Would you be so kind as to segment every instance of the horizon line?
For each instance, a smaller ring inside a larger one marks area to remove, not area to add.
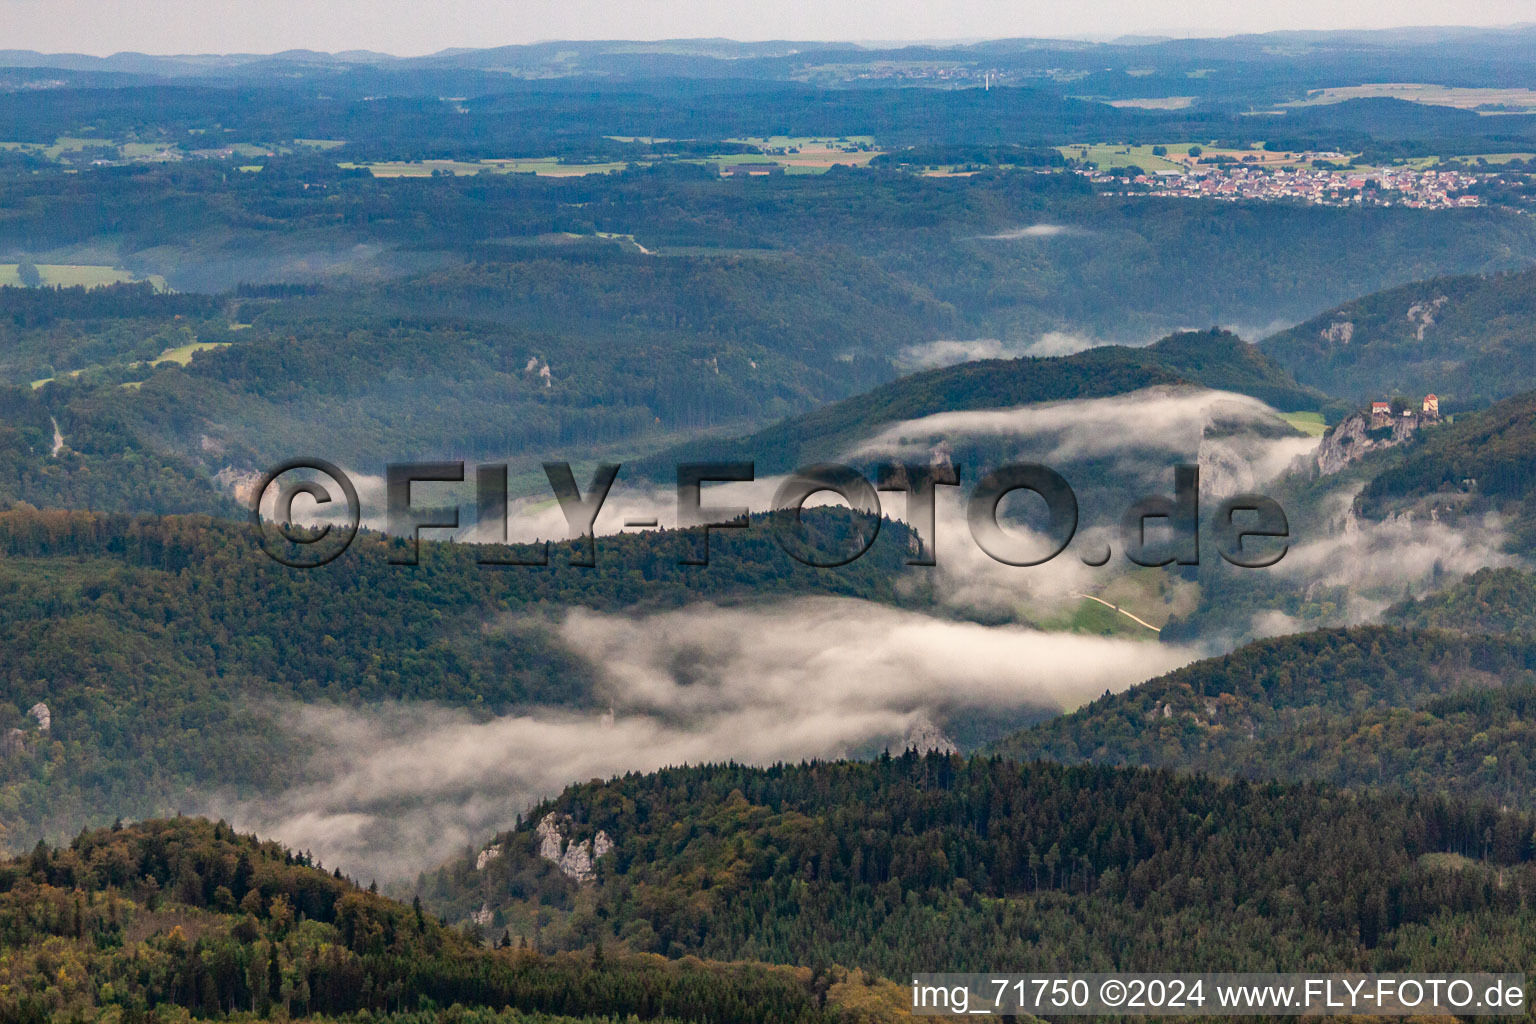
[[[339,60],[355,54],[398,61],[413,61],[513,48],[526,48],[566,44],[599,45],[638,44],[642,45],[697,44],[846,46],[873,52],[924,47],[961,48],[1003,43],[1062,43],[1097,46],[1153,46],[1161,43],[1193,41],[1221,41],[1299,34],[1320,36],[1412,32],[1495,32],[1536,28],[1536,20],[1481,24],[1461,23],[1316,28],[1301,27],[1205,35],[1206,30],[1188,27],[1118,33],[1092,33],[1032,36],[1024,35],[934,37],[887,39],[695,36],[631,37],[559,37],[477,46],[449,46],[417,54],[393,53],[361,46],[329,50],[298,46],[268,51],[249,50],[154,52],[128,49],[105,53],[82,50],[41,50],[24,46],[0,47],[0,55],[26,54],[41,57],[64,57],[109,60],[116,58],[147,58],[164,60],[226,58],[275,58],[290,54],[310,54]]]

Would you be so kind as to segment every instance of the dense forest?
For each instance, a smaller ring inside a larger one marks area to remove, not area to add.
[[[140,1022],[187,1014],[196,1019],[365,1019],[411,1024],[450,1019],[471,1024],[571,1024],[615,1020],[678,1021],[732,1020],[752,1024],[871,1024],[900,1017],[900,988],[862,973],[833,968],[795,970],[758,965],[675,962],[595,949],[580,955],[542,955],[525,947],[491,949],[440,922],[421,907],[388,900],[301,855],[202,819],[177,818],[83,832],[63,847],[43,845],[0,867],[0,1019],[26,1024],[97,1016]]]
[[[1014,758],[1174,768],[1248,779],[1318,780],[1341,786],[1457,796],[1536,810],[1536,767],[1528,753],[1536,722],[1530,714],[1536,686],[1536,649],[1527,638],[1374,627],[1310,632],[1252,643],[1230,654],[1200,662],[1001,740],[992,749]],[[1465,605],[1469,595],[1460,587],[1460,596],[1432,597],[1397,614],[1410,621],[1442,626],[1446,617],[1436,610]],[[1486,598],[1490,581],[1486,577],[1471,585]]]
[[[1229,782],[1157,771],[1055,765],[910,752],[874,762],[681,768],[573,786],[493,841],[494,857],[467,856],[420,881],[425,899],[457,916],[482,908],[548,947],[621,942],[633,949],[804,964],[832,961],[901,977],[918,963],[935,970],[970,971],[1005,961],[1013,969],[1155,970],[1195,962],[1210,970],[1292,970],[1323,962],[1338,970],[1426,970],[1466,964],[1523,965],[1531,942],[1532,818],[1464,800],[1351,796],[1319,787]],[[604,832],[615,845],[597,864],[596,883],[581,888],[540,857],[537,825],[547,814],[570,815],[573,842]]]
[[[1388,610],[1386,617],[1389,621],[1411,628],[1453,630],[1471,633],[1536,636],[1536,575],[1516,568],[1482,569],[1435,593],[1401,603]]]

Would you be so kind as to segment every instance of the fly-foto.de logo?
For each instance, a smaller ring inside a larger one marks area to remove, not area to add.
[[[903,516],[918,541],[907,565],[937,565],[936,507],[939,488],[961,486],[960,466],[884,462],[876,466],[874,482],[852,466],[822,462],[789,473],[778,485],[764,525],[792,558],[811,567],[832,568],[855,562],[873,545],[883,519],[881,492],[903,495]],[[262,476],[251,497],[251,519],[267,555],[287,566],[310,569],[331,562],[350,546],[361,526],[361,505],[356,488],[344,470],[322,459],[304,458],[285,461]],[[970,539],[995,562],[1018,567],[1040,566],[1065,552],[1079,532],[1077,493],[1062,475],[1042,464],[1021,462],[991,470],[974,484],[965,503]],[[1199,565],[1202,521],[1198,465],[1175,465],[1173,494],[1152,494],[1129,502],[1119,521],[1120,550],[1137,566]],[[751,511],[746,507],[706,504],[707,485],[755,481],[753,462],[699,462],[676,466],[676,526],[688,536],[679,564],[708,566],[710,531],[752,529]],[[1288,550],[1289,522],[1279,503],[1262,494],[1246,493],[1225,497],[1203,521],[1221,559],[1237,567],[1262,568],[1277,564]],[[461,528],[461,509],[456,506],[421,506],[412,501],[412,484],[465,482],[465,462],[391,463],[386,470],[385,533],[410,542],[390,556],[391,565],[418,565],[421,530]],[[568,462],[546,462],[542,467],[566,523],[572,567],[596,566],[595,525],[622,465],[600,464],[585,488],[580,487]],[[486,548],[477,561],[483,566],[549,566],[549,540],[517,553],[497,552],[494,545],[506,546],[509,528],[508,466],[483,463],[474,470],[477,533]],[[866,526],[856,544],[833,553],[818,550],[802,515],[810,498],[826,493],[838,496]],[[1043,501],[1044,523],[1026,531],[1009,525],[999,513],[1004,499],[1024,491]],[[312,501],[320,519],[339,497],[347,506],[339,521],[304,527],[294,523],[293,503],[301,494]],[[1077,556],[1088,566],[1103,566],[1113,556],[1109,545],[1102,542],[1082,544]],[[656,519],[626,522],[626,526],[658,526]]]

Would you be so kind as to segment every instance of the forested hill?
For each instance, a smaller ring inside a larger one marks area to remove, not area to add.
[[[266,1018],[432,1021],[449,1007],[464,1024],[574,1024],[620,1020],[673,1021],[729,1020],[752,1024],[847,1024],[899,1019],[902,991],[892,983],[837,969],[795,969],[627,956],[616,950],[546,956],[525,948],[489,948],[414,907],[381,897],[291,851],[201,819],[176,818],[82,833],[65,848],[36,847],[31,854],[0,864],[0,1020],[26,1022],[60,1019],[216,1019],[235,1014]]]
[[[1252,779],[1320,780],[1338,785],[1454,794],[1536,809],[1536,759],[1529,754],[1536,730],[1531,711],[1536,693],[1536,644],[1528,639],[1377,627],[1312,632],[1254,642],[1228,655],[1201,661],[1000,741],[993,749],[1014,759],[1044,758],[1070,763],[1158,766]]]
[[[1415,398],[1436,392],[1446,410],[1476,406],[1536,387],[1536,348],[1529,342],[1536,329],[1536,269],[1516,273],[1435,278],[1364,296],[1327,311],[1261,342],[1260,347],[1301,381],[1357,403],[1402,394]]]
[[[1028,403],[1106,397],[1164,384],[1187,383],[1248,394],[1284,410],[1316,409],[1327,397],[1302,385],[1261,352],[1228,331],[1176,333],[1148,347],[1105,346],[1062,357],[999,359],[971,362],[914,374],[778,424],[741,439],[692,441],[637,465],[637,470],[665,477],[676,462],[694,459],[755,460],[759,474],[779,472],[832,457],[883,425],[943,412],[1006,408]]]
[[[1472,963],[1489,970],[1526,963],[1536,923],[1526,909],[1536,887],[1531,817],[1461,800],[1351,796],[1312,786],[1259,785],[1159,772],[908,753],[871,762],[681,768],[574,786],[492,844],[496,855],[468,855],[421,881],[424,899],[456,916],[484,908],[514,930],[541,920],[541,942],[578,945],[601,939],[666,953],[864,965],[897,977],[917,968],[968,971],[1003,962],[1018,971],[1051,969],[1065,962],[1105,970],[1151,970],[1182,962],[1213,970],[1292,970],[1320,962],[1339,970],[1419,970]],[[539,856],[538,826],[548,814],[570,815],[570,840],[583,842],[603,831],[615,845],[596,861],[596,882],[581,888]]]
[[[248,526],[197,517],[140,519],[20,508],[0,513],[0,735],[22,730],[0,755],[0,846],[13,848],[46,833],[52,839],[119,815],[143,816],[183,807],[189,789],[228,786],[259,793],[294,783],[299,768],[293,732],[269,712],[272,700],[355,705],[372,701],[424,701],[497,713],[532,706],[590,707],[594,670],[549,633],[549,624],[571,606],[644,610],[703,600],[726,603],[817,592],[896,603],[922,600],[923,584],[904,568],[909,533],[889,523],[869,553],[838,572],[820,571],[796,563],[761,527],[716,535],[708,567],[679,567],[681,535],[673,531],[598,540],[593,570],[568,566],[564,544],[552,545],[550,567],[498,569],[476,565],[480,551],[467,544],[423,543],[419,567],[388,565],[399,544],[365,532],[336,563],[306,572],[276,565],[259,550]],[[835,510],[809,510],[805,520],[830,545],[847,534],[848,518]],[[39,701],[51,708],[51,729],[42,735],[26,710]]]
[[[1386,616],[1389,621],[1408,627],[1454,630],[1472,633],[1536,635],[1536,575],[1518,569],[1506,568],[1485,568],[1440,591],[1400,603],[1389,610]]]

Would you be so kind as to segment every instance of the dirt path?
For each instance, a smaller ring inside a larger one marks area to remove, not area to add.
[[[1154,626],[1142,619],[1120,607],[1095,596],[1084,594],[1074,594],[1073,596],[1094,601],[1123,615],[1144,627],[1160,634],[1160,628]]]

